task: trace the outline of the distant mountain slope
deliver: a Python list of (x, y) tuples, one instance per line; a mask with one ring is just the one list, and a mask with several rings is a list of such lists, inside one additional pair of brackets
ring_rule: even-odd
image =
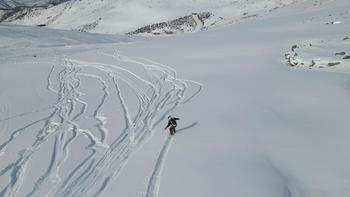
[(19, 0), (0, 0), (0, 9), (12, 9), (20, 7), (46, 7), (52, 5), (56, 5), (60, 3), (68, 1), (69, 0)]
[(7, 3), (9, 2), (2, 0), (0, 0), (0, 9), (10, 9), (13, 7)]
[[(195, 1), (187, 0), (181, 0), (177, 1), (167, 0), (162, 1), (152, 0), (72, 0), (57, 4), (63, 1), (53, 1), (58, 5), (53, 5), (46, 7), (26, 8), (7, 11), (0, 19), (4, 23), (8, 23), (21, 25), (44, 26), (60, 29), (100, 33), (133, 33), (137, 32), (142, 33), (161, 34), (172, 33), (191, 32), (209, 28), (214, 26), (230, 24), (243, 20), (260, 16), (265, 15), (278, 9), (295, 3), (308, 2), (316, 6), (330, 0), (321, 0), (312, 2), (304, 0), (222, 0), (218, 1), (202, 0)], [(165, 24), (185, 17), (188, 16), (187, 22), (183, 21), (172, 26), (170, 30)], [(210, 17), (205, 17), (205, 20), (200, 22), (193, 13), (210, 13)], [(157, 26), (150, 31), (140, 32), (139, 29), (153, 24)], [(43, 3), (54, 2), (47, 0), (41, 0), (35, 5), (40, 5), (39, 2)], [(155, 24), (164, 23), (160, 27)], [(191, 14), (196, 18), (191, 18)], [(186, 27), (182, 25), (186, 22)]]

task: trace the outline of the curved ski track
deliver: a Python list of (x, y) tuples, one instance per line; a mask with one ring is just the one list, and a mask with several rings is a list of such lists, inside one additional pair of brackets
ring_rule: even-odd
[[(70, 59), (66, 59), (59, 65), (52, 66), (47, 76), (46, 89), (58, 97), (53, 105), (10, 117), (1, 117), (0, 123), (41, 111), (50, 111), (47, 116), (33, 121), (11, 132), (10, 137), (0, 144), (0, 152), (4, 154), (10, 144), (16, 143), (16, 138), (28, 130), (35, 133), (36, 137), (29, 147), (25, 147), (18, 155), (17, 159), (0, 170), (0, 177), (7, 176), (9, 182), (0, 188), (0, 197), (17, 197), (25, 183), (27, 168), (33, 157), (41, 149), (43, 144), (49, 140), (53, 141), (50, 160), (46, 169), (39, 177), (30, 191), (25, 194), (26, 197), (81, 197), (100, 196), (127, 163), (128, 159), (134, 151), (141, 147), (153, 134), (153, 129), (176, 107), (189, 101), (197, 95), (202, 89), (202, 84), (189, 80), (178, 79), (176, 71), (170, 67), (144, 58), (105, 54), (115, 58), (117, 64), (109, 64), (86, 62)], [(103, 113), (107, 100), (114, 100), (121, 107), (124, 120), (125, 128), (117, 138), (113, 139), (111, 143), (107, 144), (109, 130), (105, 127), (108, 119)], [(85, 148), (90, 153), (64, 177), (60, 173), (61, 168), (66, 162), (70, 155), (70, 147), (78, 138), (83, 137), (89, 140), (90, 144)], [(101, 86), (102, 95), (92, 95), (101, 99), (97, 105), (91, 105), (83, 99), (81, 89), (83, 82), (89, 80), (95, 81)], [(131, 114), (121, 86), (130, 88), (138, 100), (138, 108), (137, 113)], [(168, 138), (156, 167), (156, 171), (160, 171), (163, 159), (172, 139)], [(96, 121), (95, 129), (86, 129), (80, 122), (85, 119)], [(145, 74), (140, 76), (123, 64), (131, 64), (142, 68)], [(188, 93), (189, 88), (197, 86), (197, 90)], [(152, 191), (148, 191), (147, 197), (155, 196)], [(41, 129), (35, 131), (34, 126)]]

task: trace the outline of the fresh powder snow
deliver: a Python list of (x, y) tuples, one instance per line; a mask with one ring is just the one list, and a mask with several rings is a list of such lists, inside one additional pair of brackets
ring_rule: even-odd
[[(112, 0), (96, 1), (68, 1), (45, 9), (33, 15), (0, 24), (0, 197), (98, 197), (122, 196), (129, 197), (177, 197), (182, 196), (205, 197), (348, 197), (350, 193), (349, 147), (350, 129), (350, 69), (350, 45), (349, 0), (280, 1), (276, 0), (252, 1), (135, 1), (117, 1), (112, 9)], [(211, 12), (220, 22), (206, 29), (208, 21), (195, 29), (194, 33), (165, 36), (131, 36), (126, 33), (153, 23), (172, 20), (192, 13)], [(100, 23), (91, 31), (105, 34), (70, 31), (103, 15)], [(177, 132), (173, 137), (164, 129), (169, 115), (179, 117)], [(54, 13), (60, 15), (45, 28), (32, 26), (42, 23)], [(202, 21), (195, 13), (193, 19), (198, 25)], [(60, 8), (71, 3), (73, 10)]]

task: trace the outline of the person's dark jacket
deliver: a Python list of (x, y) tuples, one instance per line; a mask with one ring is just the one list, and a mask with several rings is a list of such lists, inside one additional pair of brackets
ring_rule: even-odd
[(167, 125), (165, 129), (167, 129), (169, 127), (176, 127), (177, 126), (177, 122), (175, 121), (179, 120), (179, 118), (171, 117), (169, 120)]

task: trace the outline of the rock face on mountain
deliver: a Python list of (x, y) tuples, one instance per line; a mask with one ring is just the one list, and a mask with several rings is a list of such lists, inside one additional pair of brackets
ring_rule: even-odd
[(201, 30), (205, 28), (205, 21), (213, 15), (209, 12), (203, 12), (201, 13), (193, 13), (189, 15), (172, 20), (165, 22), (158, 23), (145, 26), (138, 29), (134, 31), (127, 33), (130, 34), (154, 34), (152, 35), (169, 34), (180, 33), (193, 32)]
[(0, 10), (9, 10), (17, 8), (28, 8), (43, 7), (47, 7), (51, 5), (57, 5), (64, 2), (68, 1), (70, 0), (19, 0), (0, 0)]
[[(21, 1), (20, 3), (16, 1), (8, 0), (0, 0), (0, 22), (14, 22), (18, 20), (25, 20), (30, 18), (33, 17), (39, 16), (41, 12), (45, 10), (65, 2), (69, 1), (71, 0), (35, 0)], [(45, 25), (39, 24), (36, 26), (47, 26)]]
[(0, 15), (0, 22), (12, 22), (18, 20), (22, 20), (26, 18), (24, 17), (28, 17), (35, 16), (37, 12), (46, 8), (40, 7), (30, 7), (32, 8), (26, 7), (16, 7), (11, 9), (5, 10), (3, 10), (3, 14)]
[(7, 9), (5, 10), (10, 9), (14, 8), (5, 1), (0, 1), (0, 9)]

